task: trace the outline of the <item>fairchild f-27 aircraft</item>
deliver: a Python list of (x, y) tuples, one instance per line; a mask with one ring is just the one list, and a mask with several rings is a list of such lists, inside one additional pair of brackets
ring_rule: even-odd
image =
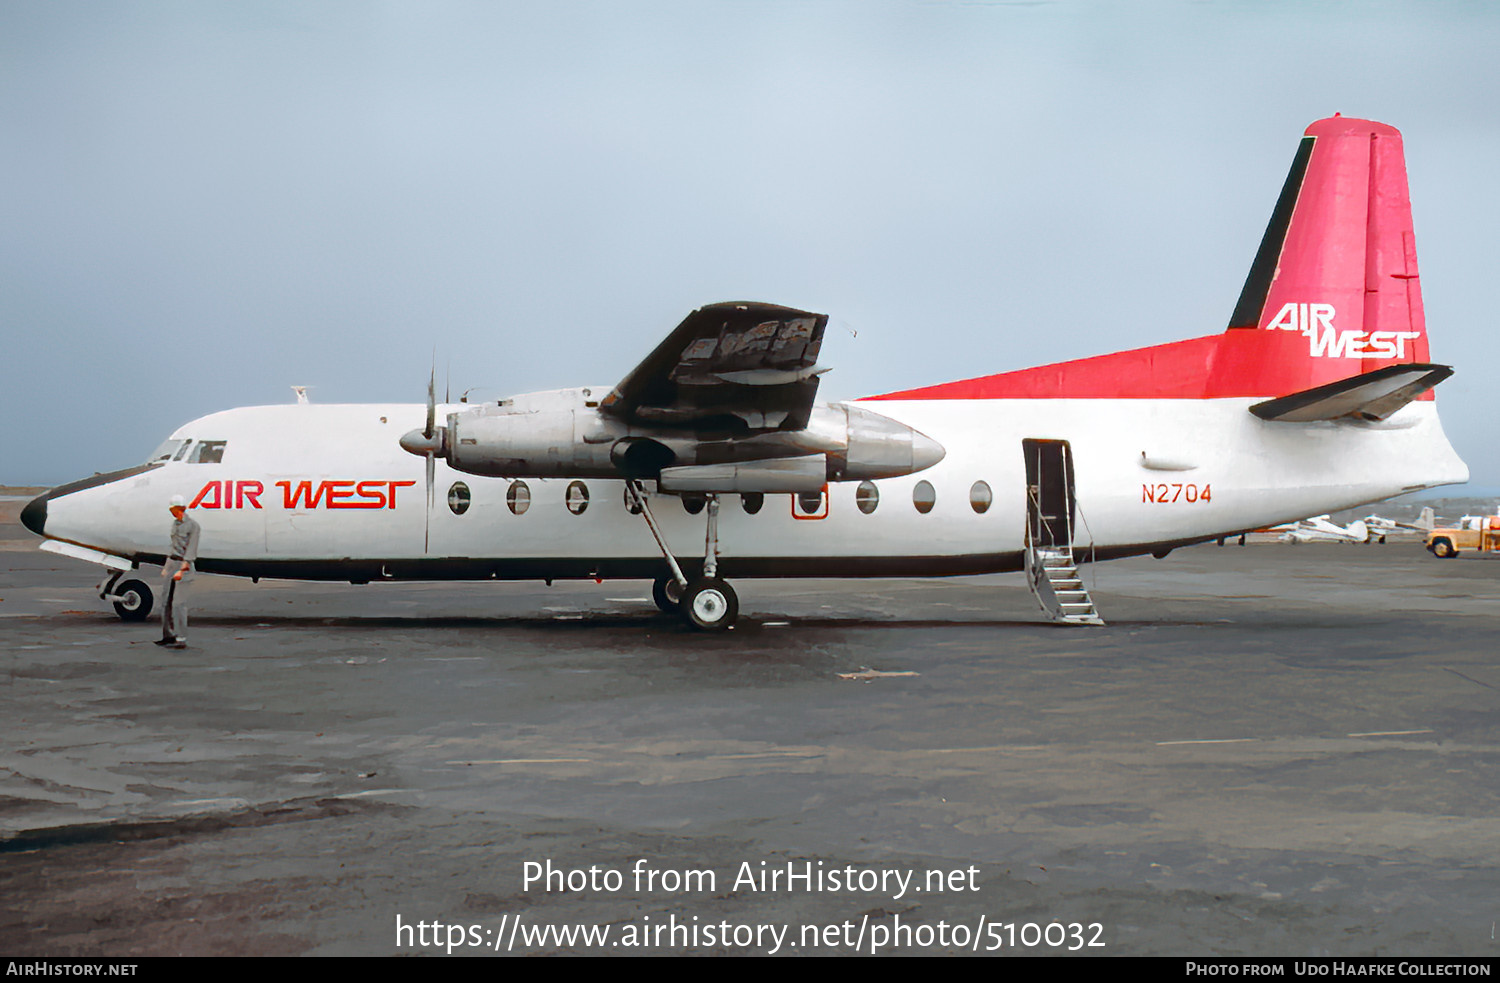
[(21, 517), (49, 549), (107, 567), (100, 592), (127, 620), (146, 617), (153, 597), (136, 569), (165, 559), (168, 499), (182, 494), (203, 526), (198, 570), (230, 576), (363, 582), (388, 580), (653, 579), (656, 603), (702, 630), (731, 626), (739, 608), (728, 578), (936, 576), (1023, 570), (1044, 609), (1062, 623), (1101, 623), (1075, 568), (1078, 562), (1154, 553), (1468, 478), (1442, 430), (1431, 389), (1453, 371), (1429, 360), (1401, 137), (1387, 124), (1334, 116), (1307, 128), (1226, 329), (1210, 336), (832, 404), (816, 404), (826, 315), (759, 303), (718, 303), (695, 311), (616, 386), (534, 393), (482, 405), (435, 403), (408, 405), (279, 405), (219, 411), (180, 427), (145, 464), (63, 485), (29, 502)]

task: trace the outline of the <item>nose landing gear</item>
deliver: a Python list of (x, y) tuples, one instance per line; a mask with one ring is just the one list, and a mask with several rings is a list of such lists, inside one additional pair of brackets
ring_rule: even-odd
[(112, 602), (115, 612), (120, 619), (127, 622), (135, 622), (144, 621), (152, 610), (154, 599), (152, 591), (143, 581), (136, 579), (121, 579), (121, 574), (117, 572), (108, 578), (99, 588), (99, 596), (103, 599)]

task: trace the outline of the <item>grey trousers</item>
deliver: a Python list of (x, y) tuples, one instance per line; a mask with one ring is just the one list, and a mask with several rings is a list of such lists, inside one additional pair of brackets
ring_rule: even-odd
[(170, 639), (185, 639), (188, 619), (187, 590), (192, 573), (185, 573), (181, 580), (166, 578), (166, 595), (163, 601), (162, 614), (163, 637)]

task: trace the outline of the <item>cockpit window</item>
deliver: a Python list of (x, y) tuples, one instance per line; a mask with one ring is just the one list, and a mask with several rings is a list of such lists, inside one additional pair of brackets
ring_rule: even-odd
[(206, 440), (200, 442), (195, 446), (189, 459), (189, 463), (221, 463), (227, 441), (216, 441)]
[(146, 463), (152, 463), (171, 460), (183, 450), (190, 441), (169, 439), (161, 444), (147, 459)]

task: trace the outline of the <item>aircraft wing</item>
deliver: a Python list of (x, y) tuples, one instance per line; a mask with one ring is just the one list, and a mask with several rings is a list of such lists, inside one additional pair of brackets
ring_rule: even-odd
[(690, 313), (672, 333), (610, 392), (600, 405), (600, 411), (631, 424), (740, 434), (806, 428), (822, 371), (816, 364), (828, 316), (764, 303), (732, 302), (705, 306)]

